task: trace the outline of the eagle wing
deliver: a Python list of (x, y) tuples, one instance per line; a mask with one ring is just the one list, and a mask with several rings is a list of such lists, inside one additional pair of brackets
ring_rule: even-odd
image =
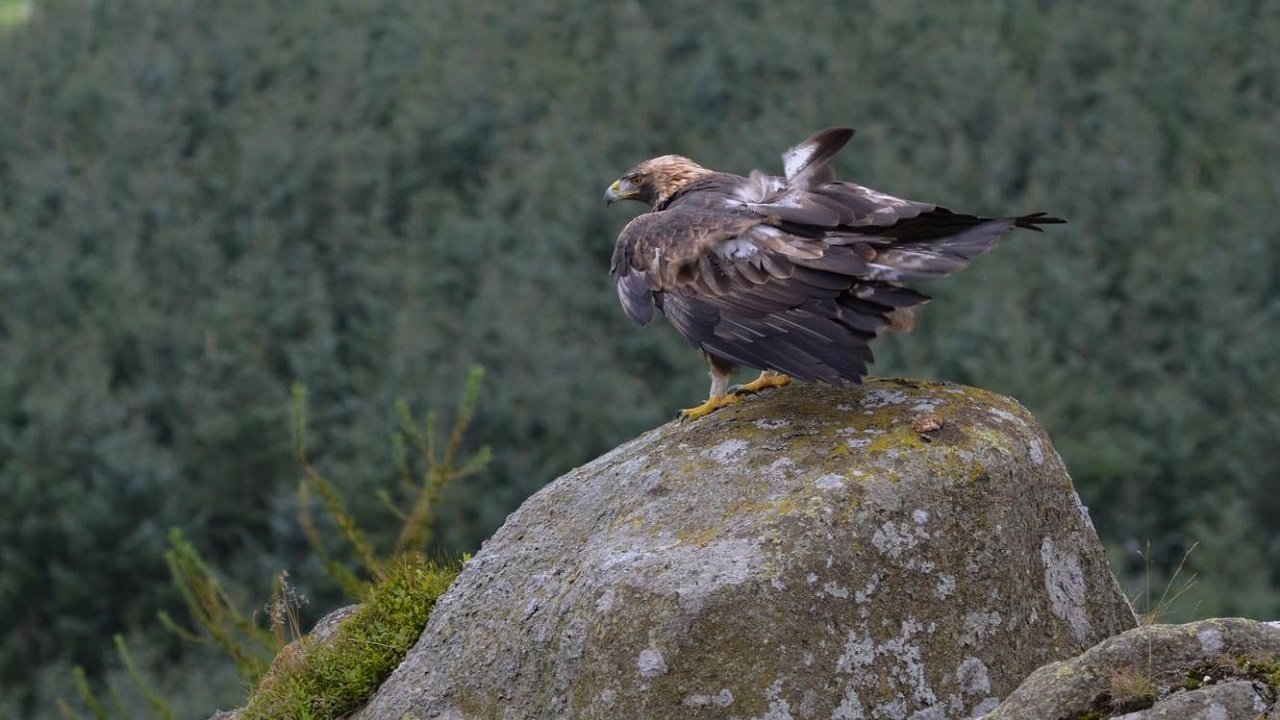
[(612, 269), (622, 305), (630, 317), (641, 325), (651, 322), (655, 308), (660, 308), (689, 344), (743, 365), (780, 371), (800, 379), (833, 381), (860, 379), (872, 357), (868, 343), (889, 321), (888, 316), (895, 308), (912, 306), (928, 299), (915, 291), (864, 278), (874, 273), (872, 244), (884, 244), (883, 238), (871, 237), (866, 242), (824, 243), (821, 238), (794, 234), (749, 209), (712, 209), (684, 206), (639, 216), (625, 228), (616, 249)]
[(826, 162), (847, 142), (853, 131), (836, 129), (820, 132), (784, 154), (785, 179), (756, 172), (747, 178), (717, 173), (662, 209), (636, 217), (620, 234), (611, 266), (619, 298), (628, 316), (643, 326), (651, 321), (657, 307), (691, 345), (740, 364), (782, 372), (803, 380), (858, 381), (873, 358), (868, 343), (889, 324), (893, 311), (926, 302), (927, 296), (898, 284), (948, 275), (988, 248), (1015, 224), (1034, 226), (1035, 217), (994, 219), (957, 214), (935, 206), (892, 197), (858, 185), (834, 180)]

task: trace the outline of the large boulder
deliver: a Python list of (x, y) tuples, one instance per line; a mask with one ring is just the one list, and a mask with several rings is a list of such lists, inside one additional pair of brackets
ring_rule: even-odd
[(1108, 639), (1076, 657), (1050, 664), (1036, 671), (994, 711), (982, 720), (1040, 720), (1060, 718), (1122, 718), (1126, 720), (1257, 720), (1265, 716), (1270, 720), (1280, 720), (1280, 710), (1276, 706), (1280, 680), (1280, 624), (1225, 617), (1181, 625), (1149, 625)]
[(843, 389), (795, 385), (750, 399), (695, 422), (664, 425), (563, 476), (529, 499), (486, 544), (439, 602), (421, 639), (359, 715), (366, 720), (441, 718), (741, 718), (926, 719), (965, 718), (988, 711), (1038, 666), (1073, 655), (1135, 624), (1133, 613), (1110, 573), (1092, 524), (1043, 428), (1016, 402), (981, 390), (940, 383), (881, 380)]

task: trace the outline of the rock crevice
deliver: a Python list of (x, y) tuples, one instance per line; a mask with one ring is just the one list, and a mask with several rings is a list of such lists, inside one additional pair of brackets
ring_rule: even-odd
[(1280, 708), (1275, 707), (1280, 686), (1280, 626), (1237, 618), (1220, 618), (1179, 625), (1147, 625), (1104, 640), (1080, 655), (1042, 667), (1030, 675), (1000, 706), (981, 720), (1039, 720), (1043, 718), (1153, 720), (1280, 720)]

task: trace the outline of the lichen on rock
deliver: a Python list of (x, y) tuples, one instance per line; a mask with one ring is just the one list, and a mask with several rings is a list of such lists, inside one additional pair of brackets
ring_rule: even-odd
[(419, 642), (357, 718), (840, 718), (966, 718), (989, 710), (1037, 666), (1072, 655), (1134, 624), (1132, 612), (1108, 571), (1101, 546), (1044, 431), (1018, 403), (984, 391), (941, 383), (877, 380), (846, 389), (796, 385), (744, 401), (697, 422), (664, 425), (565, 475), (529, 499), (487, 543), (440, 600)]
[(1040, 720), (1047, 717), (1074, 720), (1257, 720), (1263, 717), (1280, 719), (1280, 627), (1245, 619), (1225, 618), (1205, 620), (1183, 625), (1147, 625), (1107, 639), (1076, 657), (1050, 664), (1031, 674), (1009, 697), (982, 720)]

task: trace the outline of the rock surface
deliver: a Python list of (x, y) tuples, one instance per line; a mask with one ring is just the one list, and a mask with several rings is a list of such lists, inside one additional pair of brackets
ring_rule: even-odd
[(1268, 686), (1252, 681), (1235, 681), (1174, 694), (1158, 702), (1149, 709), (1119, 716), (1118, 720), (1256, 720), (1264, 715), (1274, 704), (1274, 695)]
[(996, 709), (981, 720), (1041, 720), (1057, 718), (1122, 718), (1126, 720), (1256, 720), (1262, 717), (1280, 717), (1276, 709), (1276, 684), (1280, 684), (1280, 626), (1248, 620), (1228, 617), (1180, 625), (1150, 625), (1108, 639), (1075, 658), (1050, 664), (1036, 671)]
[(1092, 526), (1048, 437), (1024, 408), (1009, 399), (962, 386), (912, 381), (871, 381), (845, 390), (801, 384), (765, 393), (692, 423), (664, 425), (563, 476), (529, 499), (484, 546), (438, 603), (422, 638), (357, 718), (368, 720), (439, 718), (802, 718), (964, 719), (990, 710), (1036, 667), (1074, 654), (1134, 625), (1133, 613), (1110, 573)]

